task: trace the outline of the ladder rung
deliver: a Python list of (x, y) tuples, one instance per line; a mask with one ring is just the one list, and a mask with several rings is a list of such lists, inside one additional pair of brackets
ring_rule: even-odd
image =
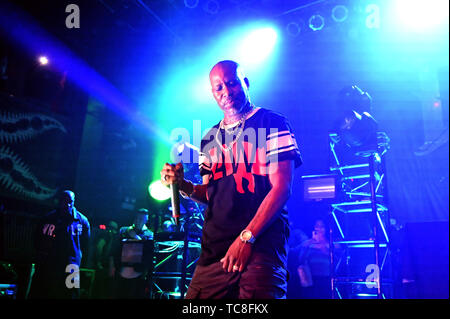
[[(373, 248), (374, 246), (374, 241), (372, 240), (355, 240), (351, 241), (334, 241), (333, 244), (337, 244), (348, 245), (354, 248)], [(385, 243), (378, 243), (379, 247), (387, 247), (387, 244)]]
[(333, 207), (348, 206), (360, 205), (364, 205), (371, 204), (371, 201), (369, 200), (362, 200), (364, 201), (359, 201), (345, 202), (334, 204), (332, 204)]
[(347, 165), (335, 167), (331, 167), (330, 170), (332, 171), (348, 169), (358, 168), (367, 167), (370, 165), (368, 164), (355, 164), (353, 165)]
[[(336, 277), (331, 279), (336, 283), (340, 283), (365, 284), (374, 284), (374, 282), (373, 281), (367, 282), (364, 278), (356, 277), (346, 277), (340, 276), (342, 277)], [(392, 285), (392, 281), (388, 279), (384, 279), (383, 277), (382, 282), (382, 286), (385, 285)]]
[(369, 294), (363, 293), (360, 293), (356, 294), (356, 296), (361, 297), (371, 297), (376, 298), (379, 296), (376, 294)]

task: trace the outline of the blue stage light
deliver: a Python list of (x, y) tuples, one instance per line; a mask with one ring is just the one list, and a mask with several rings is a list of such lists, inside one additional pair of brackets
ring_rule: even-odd
[(238, 48), (237, 59), (241, 64), (246, 65), (254, 65), (259, 64), (266, 60), (274, 48), (278, 37), (277, 31), (271, 27), (265, 27), (257, 29), (251, 31), (242, 38), (241, 44)]
[(184, 0), (184, 3), (185, 7), (190, 8), (188, 9), (193, 9), (197, 7), (199, 3), (199, 0)]
[(301, 32), (302, 30), (300, 25), (296, 22), (292, 21), (293, 22), (288, 23), (286, 27), (287, 34), (293, 37), (297, 37)]
[(309, 27), (314, 31), (318, 31), (322, 30), (325, 25), (325, 20), (320, 14), (316, 14), (312, 16), (311, 16), (309, 20)]
[(342, 5), (336, 5), (332, 10), (332, 17), (335, 22), (344, 22), (348, 17), (348, 9), (346, 6)]
[(45, 56), (40, 56), (38, 59), (39, 64), (42, 65), (47, 65), (49, 62), (48, 58)]

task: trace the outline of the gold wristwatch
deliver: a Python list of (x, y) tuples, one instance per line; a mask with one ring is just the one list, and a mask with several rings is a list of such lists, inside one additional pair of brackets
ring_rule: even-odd
[(253, 244), (255, 242), (256, 238), (255, 238), (250, 230), (244, 229), (240, 234), (240, 238), (242, 242), (247, 243)]

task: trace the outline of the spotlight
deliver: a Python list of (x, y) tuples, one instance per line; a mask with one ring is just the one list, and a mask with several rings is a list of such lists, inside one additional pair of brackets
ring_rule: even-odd
[(309, 20), (309, 27), (314, 31), (319, 31), (324, 28), (325, 23), (325, 19), (320, 14), (316, 14), (312, 16), (311, 16)]
[(339, 92), (337, 101), (338, 105), (342, 110), (349, 111), (355, 111), (361, 114), (365, 112), (370, 113), (371, 109), (372, 99), (369, 93), (365, 92), (355, 85), (345, 87)]
[(291, 22), (287, 24), (286, 28), (287, 34), (293, 37), (297, 37), (301, 32), (301, 28), (300, 25), (296, 22)]
[(208, 0), (204, 6), (204, 11), (212, 15), (217, 14), (219, 11), (219, 7), (220, 9), (219, 3), (215, 0)]
[(449, 9), (449, 0), (432, 0), (428, 1), (410, 0), (398, 0), (394, 2), (396, 6), (395, 10), (397, 18), (402, 27), (409, 31), (429, 31), (440, 26), (446, 20), (448, 25)]
[(185, 7), (190, 8), (188, 9), (193, 9), (197, 7), (199, 3), (199, 0), (184, 0), (184, 3)]
[(342, 22), (346, 20), (348, 16), (348, 10), (346, 6), (342, 5), (336, 5), (332, 10), (332, 17), (335, 22)]
[(347, 112), (339, 125), (339, 134), (347, 145), (356, 150), (356, 155), (365, 156), (377, 150), (377, 132), (378, 124), (374, 118), (369, 113), (365, 112), (361, 114), (355, 111)]
[(45, 56), (40, 56), (38, 59), (39, 64), (42, 65), (47, 65), (49, 62), (48, 58)]
[(341, 115), (337, 123), (337, 127), (336, 127), (339, 137), (351, 148), (355, 150), (356, 155), (364, 156), (368, 156), (377, 150), (377, 132), (378, 124), (374, 118), (370, 115), (372, 99), (369, 94), (365, 92), (355, 85), (348, 87), (346, 87), (339, 92), (337, 103), (340, 108)]
[(441, 102), (439, 100), (435, 100), (433, 103), (433, 105), (436, 109), (437, 108), (441, 107)]
[(163, 201), (168, 199), (171, 197), (171, 193), (170, 189), (162, 184), (161, 181), (158, 180), (151, 183), (148, 188), (149, 193), (151, 197), (159, 201)]
[(248, 64), (255, 65), (260, 63), (264, 61), (269, 55), (273, 50), (277, 40), (278, 35), (276, 30), (271, 27), (262, 28), (256, 29), (247, 34), (242, 40), (242, 44), (240, 48), (238, 59), (240, 61), (244, 64)]

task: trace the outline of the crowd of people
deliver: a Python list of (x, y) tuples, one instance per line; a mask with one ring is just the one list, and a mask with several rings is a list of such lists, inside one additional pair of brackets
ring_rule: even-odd
[[(34, 241), (36, 266), (31, 281), (31, 289), (28, 297), (32, 299), (78, 299), (83, 297), (108, 299), (113, 298), (147, 298), (149, 293), (148, 278), (152, 263), (139, 256), (133, 248), (132, 243), (153, 243), (154, 232), (148, 228), (149, 214), (148, 210), (143, 208), (136, 211), (131, 225), (120, 227), (113, 219), (102, 229), (97, 227), (93, 230), (86, 216), (75, 208), (75, 193), (69, 190), (65, 190), (59, 195), (57, 208), (41, 218), (36, 228), (36, 232)], [(81, 274), (83, 269), (95, 270), (92, 282), (85, 282)]]

